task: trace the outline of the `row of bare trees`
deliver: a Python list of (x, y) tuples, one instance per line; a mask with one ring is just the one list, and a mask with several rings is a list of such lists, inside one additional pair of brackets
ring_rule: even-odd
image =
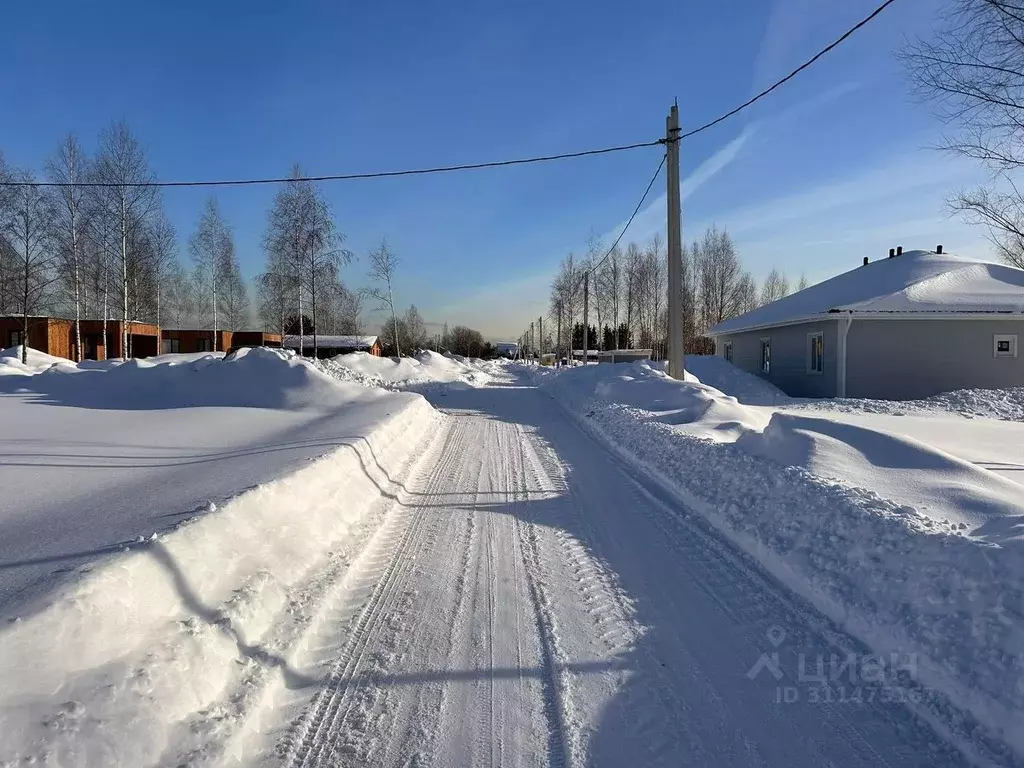
[(28, 338), (31, 317), (42, 313), (73, 318), (76, 356), (83, 355), (80, 320), (88, 318), (103, 319), (104, 348), (110, 349), (106, 321), (120, 318), (122, 353), (131, 355), (131, 325), (135, 322), (234, 329), (248, 325), (248, 295), (234, 247), (232, 232), (224, 221), (215, 200), (209, 201), (189, 245), (196, 269), (186, 270), (177, 257), (177, 233), (164, 214), (162, 198), (144, 148), (126, 123), (119, 120), (100, 133), (94, 155), (89, 154), (75, 135), (67, 135), (47, 161), (41, 179), (29, 170), (9, 167), (0, 155), (0, 181), (15, 184), (0, 186), (0, 315), (16, 315), (22, 318), (22, 338)]
[(993, 174), (989, 185), (956, 193), (947, 201), (950, 209), (963, 213), (969, 222), (983, 225), (1001, 257), (1009, 264), (1024, 269), (1024, 188), (1018, 183), (1024, 167), (1024, 6), (1017, 0), (953, 0), (942, 7), (940, 28), (928, 37), (905, 47), (900, 56), (907, 68), (916, 95), (932, 104), (945, 125), (950, 126), (940, 146), (947, 151), (978, 162)]
[[(661, 237), (657, 236), (644, 247), (631, 242), (623, 249), (617, 246), (608, 251), (598, 238), (591, 236), (586, 257), (566, 256), (552, 282), (546, 334), (540, 345), (543, 350), (556, 349), (564, 353), (576, 337), (582, 341), (582, 325), (584, 276), (587, 272), (589, 324), (594, 325), (598, 348), (650, 348), (658, 352), (664, 351), (667, 338), (667, 269), (666, 252)], [(699, 239), (684, 249), (682, 267), (684, 336), (691, 351), (706, 351), (707, 341), (703, 336), (711, 326), (787, 295), (791, 286), (785, 275), (773, 269), (759, 291), (751, 274), (742, 267), (733, 241), (728, 232), (712, 227)], [(798, 288), (806, 287), (802, 278)]]
[(330, 206), (321, 189), (313, 183), (302, 179), (302, 169), (295, 164), (290, 179), (276, 194), (269, 212), (263, 242), (266, 259), (265, 270), (256, 277), (259, 317), (265, 327), (284, 334), (297, 322), (300, 355), (304, 351), (305, 337), (309, 334), (314, 354), (318, 353), (320, 335), (359, 333), (361, 305), (360, 295), (348, 289), (341, 280), (340, 269), (353, 259), (353, 254), (343, 247), (345, 236), (338, 228)]

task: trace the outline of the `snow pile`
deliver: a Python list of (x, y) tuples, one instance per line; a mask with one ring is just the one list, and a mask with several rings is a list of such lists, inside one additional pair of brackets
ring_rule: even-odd
[(729, 362), (724, 357), (711, 355), (688, 355), (685, 359), (687, 381), (692, 377), (699, 382), (736, 398), (742, 403), (750, 405), (775, 405), (790, 402), (789, 396), (768, 381), (741, 369)]
[(78, 407), (126, 410), (204, 407), (243, 407), (285, 409), (308, 407), (326, 408), (345, 402), (351, 393), (289, 351), (261, 348), (246, 348), (224, 360), (222, 355), (168, 355), (155, 358), (105, 362), (99, 365), (69, 363), (49, 366), (29, 379), (17, 381), (18, 393), (35, 395), (27, 399)]
[(322, 370), (342, 380), (351, 381), (367, 386), (391, 388), (453, 383), (471, 386), (481, 386), (489, 382), (494, 372), (493, 365), (480, 360), (475, 361), (455, 355), (445, 355), (430, 351), (420, 351), (413, 357), (377, 357), (365, 352), (355, 352), (319, 362)]
[(1024, 386), (997, 390), (973, 389), (958, 390), (933, 396), (925, 399), (904, 401), (893, 401), (847, 398), (799, 401), (791, 400), (787, 403), (787, 409), (900, 415), (918, 413), (941, 413), (956, 414), (967, 417), (975, 417), (1013, 421), (1024, 421)]
[(22, 346), (15, 346), (0, 351), (0, 376), (7, 374), (20, 375), (30, 375), (47, 369), (54, 365), (74, 365), (73, 361), (47, 354), (29, 347), (27, 357), (27, 363), (21, 363), (22, 351)]
[(750, 432), (739, 437), (738, 445), (752, 453), (787, 466), (803, 467), (818, 477), (831, 479), (853, 488), (870, 489), (887, 499), (913, 508), (916, 514), (912, 522), (935, 530), (956, 531), (984, 540), (1001, 541), (1015, 530), (1014, 516), (1024, 513), (1024, 489), (1019, 485), (925, 442), (875, 427), (800, 414), (774, 413), (764, 432)]
[[(923, 443), (821, 418), (773, 412), (772, 408), (741, 405), (706, 386), (661, 379), (650, 366), (635, 364), (626, 368), (610, 365), (536, 374), (534, 378), (612, 448), (644, 473), (673, 489), (687, 505), (703, 514), (781, 580), (883, 656), (914, 657), (917, 681), (939, 693), (921, 704), (925, 715), (954, 723), (947, 700), (997, 732), (1015, 750), (1024, 756), (1024, 685), (1024, 499), (1018, 486)], [(732, 408), (740, 427), (728, 430), (737, 440), (709, 440), (720, 405)], [(917, 504), (881, 496), (873, 489), (901, 485), (904, 499), (914, 497)], [(700, 420), (679, 426), (663, 417), (675, 407)], [(686, 403), (715, 402), (700, 415), (701, 408)]]
[(642, 410), (654, 420), (679, 427), (688, 433), (719, 441), (732, 441), (747, 431), (763, 429), (768, 421), (768, 415), (743, 405), (736, 399), (693, 379), (684, 386), (667, 375), (661, 362), (640, 361), (628, 364), (586, 366), (572, 369), (571, 377), (564, 380), (603, 401)]
[[(375, 503), (395, 492), (389, 479), (422, 454), (422, 441), (435, 431), (436, 412), (419, 395), (386, 393), (336, 381), (288, 353), (251, 350), (223, 359), (130, 361), (105, 371), (60, 365), (37, 374), (0, 379), (1, 463), (0, 532), (0, 654), (5, 666), (0, 698), (0, 764), (31, 762), (83, 766), (143, 765), (161, 762), (167, 748), (202, 742), (213, 731), (234, 727), (247, 701), (280, 665), (305, 579), (351, 538)], [(205, 498), (200, 516), (177, 526)]]

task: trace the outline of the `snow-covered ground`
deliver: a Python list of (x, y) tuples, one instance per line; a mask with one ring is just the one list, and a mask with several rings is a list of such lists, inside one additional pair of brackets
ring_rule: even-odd
[(355, 382), (369, 386), (392, 388), (411, 388), (419, 390), (435, 384), (463, 384), (469, 386), (481, 386), (487, 383), (496, 372), (501, 370), (500, 363), (472, 359), (425, 350), (412, 357), (391, 358), (373, 356), (365, 352), (359, 352), (342, 355), (316, 363), (326, 372), (342, 380)]
[(274, 648), (302, 630), (303, 594), (317, 591), (309, 576), (345, 560), (394, 473), (412, 461), (435, 413), (419, 395), (383, 393), (331, 379), (289, 353), (253, 350), (233, 356), (166, 356), (149, 360), (80, 366), (34, 354), (28, 365), (2, 363), (13, 375), (0, 376), (0, 661), (0, 764), (24, 758), (55, 765), (147, 765), (230, 724), (235, 709), (275, 666)]
[[(536, 380), (622, 456), (678, 493), (788, 585), (880, 653), (914, 653), (918, 680), (991, 727), (1019, 752), (1024, 752), (1024, 611), (1024, 494), (1016, 483), (962, 457), (973, 452), (1002, 457), (1003, 465), (1019, 463), (1024, 423), (956, 416), (959, 404), (970, 401), (973, 413), (1011, 414), (1016, 393), (955, 395), (918, 404), (792, 401), (767, 384), (717, 358), (688, 358), (689, 383), (674, 382), (655, 364), (596, 366), (559, 372), (532, 372)], [(981, 433), (990, 439), (984, 446), (976, 440)], [(933, 701), (933, 715), (945, 706)]]
[[(824, 418), (713, 361), (690, 383), (671, 382), (655, 365), (592, 366), (566, 371), (425, 355), (413, 362), (350, 356), (312, 365), (286, 352), (255, 350), (238, 356), (168, 356), (150, 361), (82, 365), (36, 358), (27, 367), (0, 360), (0, 422), (16, 430), (0, 433), (0, 514), (0, 765), (528, 765), (930, 766), (1021, 765), (1022, 558), (1019, 511), (998, 476), (906, 438)], [(861, 487), (890, 471), (907, 474), (909, 494), (942, 474), (949, 485), (926, 510)], [(863, 473), (838, 483), (821, 474), (840, 464)]]

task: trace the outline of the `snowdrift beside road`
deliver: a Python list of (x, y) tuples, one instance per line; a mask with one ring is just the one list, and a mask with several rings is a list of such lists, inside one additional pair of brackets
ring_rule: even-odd
[[(61, 363), (40, 373), (0, 378), (0, 453), (0, 488), (0, 650), (3, 668), (0, 703), (0, 763), (28, 761), (81, 766), (147, 765), (173, 758), (182, 744), (196, 745), (187, 762), (199, 762), (211, 731), (230, 732), (271, 674), (291, 674), (282, 655), (302, 630), (303, 596), (317, 588), (305, 582), (332, 557), (342, 566), (355, 533), (378, 522), (370, 512), (396, 492), (390, 479), (419, 458), (439, 416), (420, 395), (387, 393), (336, 381), (286, 352), (254, 350), (224, 359), (132, 361), (101, 371)], [(182, 525), (175, 523), (197, 513), (197, 497), (205, 513)]]
[[(916, 678), (992, 729), (1019, 754), (1024, 756), (1024, 687), (1020, 684), (1024, 660), (1024, 500), (1018, 486), (920, 442), (823, 419), (775, 413), (769, 408), (743, 405), (705, 385), (672, 381), (655, 365), (639, 363), (534, 373), (535, 378), (626, 460), (668, 487), (737, 542), (763, 566), (880, 654), (916, 657)], [(950, 727), (957, 719), (940, 699), (921, 704), (924, 714)], [(916, 495), (917, 505), (879, 495), (878, 490), (902, 485), (904, 495)], [(735, 442), (721, 439), (720, 416), (727, 409)], [(970, 740), (969, 726), (961, 723), (960, 741)]]
[(482, 386), (490, 380), (498, 364), (478, 360), (474, 362), (461, 356), (445, 355), (430, 351), (421, 351), (414, 357), (376, 357), (364, 352), (357, 352), (338, 356), (318, 363), (324, 371), (340, 379), (375, 387), (396, 388), (421, 387), (425, 385), (461, 383), (470, 386)]

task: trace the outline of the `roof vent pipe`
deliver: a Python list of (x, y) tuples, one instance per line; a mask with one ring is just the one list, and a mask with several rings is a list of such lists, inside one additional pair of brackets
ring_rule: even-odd
[(894, 258), (895, 256), (895, 249), (890, 247), (889, 252), (889, 258)]
[(943, 252), (943, 248), (942, 244), (938, 244), (936, 248), (936, 253), (938, 254), (942, 254)]
[(896, 251), (896, 256), (898, 256), (902, 255), (903, 251), (903, 250), (902, 246), (897, 246)]
[(869, 257), (865, 256), (864, 258), (863, 256), (863, 265), (865, 265), (865, 266), (869, 264)]

